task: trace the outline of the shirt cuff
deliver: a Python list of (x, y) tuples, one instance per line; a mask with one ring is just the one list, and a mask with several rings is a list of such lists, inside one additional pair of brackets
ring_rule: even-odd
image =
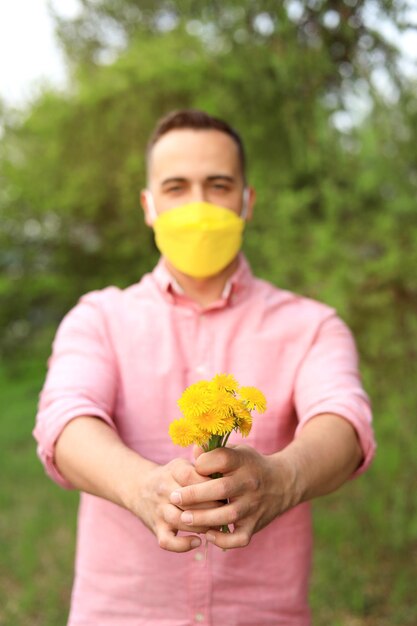
[(336, 415), (346, 420), (352, 425), (356, 432), (363, 454), (363, 460), (359, 466), (349, 478), (352, 479), (365, 472), (370, 465), (375, 455), (376, 445), (370, 420), (370, 412), (364, 412), (363, 409), (359, 412), (340, 402), (331, 403), (327, 402), (320, 405), (316, 406), (303, 416), (295, 432), (295, 437), (299, 436), (306, 423), (321, 414), (331, 414)]
[(52, 423), (46, 425), (38, 423), (33, 432), (34, 437), (38, 442), (37, 453), (44, 466), (46, 472), (54, 482), (67, 489), (74, 489), (74, 487), (59, 471), (55, 463), (55, 444), (63, 430), (70, 421), (79, 417), (86, 417), (99, 418), (109, 425), (114, 430), (116, 430), (113, 420), (103, 411), (96, 407), (92, 410), (91, 405), (86, 404), (85, 406), (79, 405), (76, 409), (68, 410)]

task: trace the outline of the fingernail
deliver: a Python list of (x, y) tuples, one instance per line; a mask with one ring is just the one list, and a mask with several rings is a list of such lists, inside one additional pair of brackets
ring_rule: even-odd
[(196, 537), (195, 537), (191, 540), (190, 544), (192, 548), (196, 548), (200, 546), (201, 544), (201, 540)]
[(182, 499), (181, 496), (180, 492), (176, 491), (175, 491), (171, 493), (170, 497), (170, 501), (174, 504), (180, 504)]
[(181, 515), (181, 521), (182, 521), (187, 524), (192, 524), (193, 522), (193, 515), (190, 513), (186, 513), (186, 512)]
[(206, 536), (207, 541), (211, 543), (215, 543), (215, 537), (214, 535), (210, 533), (206, 533), (205, 538)]

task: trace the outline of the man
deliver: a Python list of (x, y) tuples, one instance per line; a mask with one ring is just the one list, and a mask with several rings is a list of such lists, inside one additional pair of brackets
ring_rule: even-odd
[[(154, 229), (162, 257), (154, 271), (126, 290), (111, 288), (85, 295), (62, 323), (56, 337), (35, 431), (40, 455), (50, 475), (61, 485), (81, 490), (75, 577), (69, 626), (182, 626), (199, 623), (215, 626), (308, 625), (310, 620), (307, 596), (311, 551), (310, 499), (331, 492), (369, 465), (374, 449), (368, 400), (360, 385), (354, 344), (348, 329), (329, 307), (278, 289), (254, 277), (239, 250), (243, 225), (251, 217), (256, 193), (246, 182), (243, 146), (237, 133), (226, 123), (199, 111), (178, 111), (159, 122), (148, 148), (148, 188), (141, 193), (146, 223)], [(169, 440), (168, 425), (180, 413), (176, 402), (187, 385), (222, 372), (234, 375), (240, 384), (258, 386), (268, 399), (268, 413), (258, 417), (244, 446), (237, 435), (228, 448), (204, 453), (176, 447)], [(229, 534), (218, 531), (224, 524), (233, 525)], [(209, 478), (218, 471), (223, 478)]]

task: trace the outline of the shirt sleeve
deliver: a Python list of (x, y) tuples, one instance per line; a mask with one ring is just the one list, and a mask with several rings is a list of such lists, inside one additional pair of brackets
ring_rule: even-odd
[(299, 418), (299, 422), (295, 435), (299, 435), (305, 424), (315, 416), (325, 413), (335, 414), (349, 421), (356, 431), (363, 453), (363, 462), (352, 476), (352, 478), (364, 472), (372, 461), (376, 446), (371, 423), (372, 417), (369, 399), (362, 386), (358, 366), (358, 356), (354, 340), (349, 329), (336, 315), (332, 315), (321, 324), (299, 369), (295, 386), (295, 405)]
[(115, 425), (112, 416), (115, 408), (117, 378), (116, 363), (108, 333), (100, 295), (97, 291), (83, 297), (75, 308), (71, 310), (63, 320), (57, 332), (53, 345), (52, 354), (48, 362), (48, 374), (40, 397), (35, 429), (33, 433), (38, 445), (37, 452), (49, 476), (56, 482), (67, 489), (73, 487), (59, 472), (54, 461), (54, 448), (59, 435), (70, 420), (82, 416), (90, 416), (100, 418), (115, 430)]

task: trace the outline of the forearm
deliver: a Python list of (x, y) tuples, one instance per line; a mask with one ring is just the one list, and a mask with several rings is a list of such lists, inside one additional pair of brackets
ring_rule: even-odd
[[(189, 528), (180, 522), (181, 510), (169, 503), (169, 494), (174, 490), (186, 484), (192, 484), (208, 480), (199, 475), (192, 464), (184, 459), (174, 459), (165, 465), (159, 465), (142, 457), (123, 443), (116, 432), (102, 420), (92, 417), (81, 417), (69, 422), (59, 437), (55, 449), (55, 462), (59, 471), (76, 488), (113, 502), (127, 509), (139, 518), (155, 535), (162, 548), (177, 552), (184, 552), (200, 545), (201, 541), (193, 534), (178, 535), (178, 530), (189, 532)], [(207, 527), (194, 527), (191, 532), (198, 533), (207, 532)]]
[(140, 481), (145, 479), (147, 472), (153, 468), (155, 464), (142, 457), (124, 444), (116, 432), (100, 419), (86, 416), (77, 418), (69, 422), (61, 434), (56, 444), (55, 451), (55, 462), (60, 472), (75, 488), (106, 499), (131, 509), (130, 501), (133, 492), (137, 490), (139, 498)]
[(278, 467), (282, 467), (282, 462), (288, 468), (288, 472), (292, 486), (291, 500), (290, 506), (330, 493), (342, 485), (352, 474), (357, 468), (364, 457), (354, 428), (348, 421), (336, 415), (328, 414), (322, 414), (312, 419), (306, 424), (298, 437), (286, 449), (274, 455)]

